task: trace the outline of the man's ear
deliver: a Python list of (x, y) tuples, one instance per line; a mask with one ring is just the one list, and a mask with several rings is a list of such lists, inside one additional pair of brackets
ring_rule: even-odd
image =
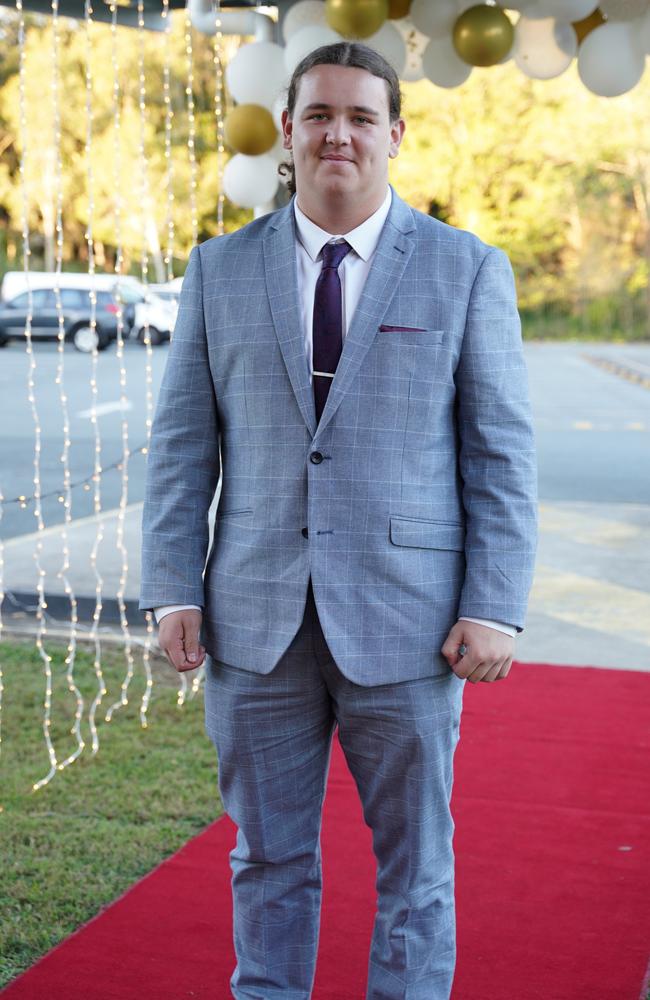
[(405, 130), (405, 123), (403, 119), (400, 118), (391, 124), (390, 131), (391, 140), (389, 150), (389, 157), (394, 158), (398, 156), (400, 146)]
[(281, 119), (283, 134), (283, 149), (292, 149), (291, 139), (292, 135), (292, 121), (288, 113), (288, 109), (286, 108), (282, 111)]

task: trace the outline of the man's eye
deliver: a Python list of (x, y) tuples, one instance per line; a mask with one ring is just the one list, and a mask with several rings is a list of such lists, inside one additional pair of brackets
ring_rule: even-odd
[(327, 116), (323, 113), (314, 113), (311, 117), (313, 119), (324, 118)]
[(369, 119), (362, 116), (356, 116), (354, 120), (359, 121), (365, 123), (369, 123), (370, 121)]

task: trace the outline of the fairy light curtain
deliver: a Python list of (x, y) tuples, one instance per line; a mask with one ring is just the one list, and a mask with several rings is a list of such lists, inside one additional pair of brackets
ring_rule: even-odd
[[(54, 218), (54, 269), (64, 273), (65, 183), (66, 160), (62, 138), (67, 108), (61, 85), (61, 38), (71, 23), (59, 15), (58, 0), (52, 0), (50, 66), (31, 63), (22, 0), (16, 0), (19, 57), (18, 92), (22, 250), (29, 300), (23, 347), (26, 361), (26, 392), (33, 434), (32, 489), (14, 498), (0, 491), (0, 521), (9, 503), (33, 516), (33, 590), (37, 596), (35, 642), (43, 669), (43, 731), (45, 758), (50, 767), (33, 784), (34, 791), (43, 787), (87, 749), (94, 755), (100, 747), (99, 719), (109, 722), (129, 700), (129, 688), (137, 670), (144, 673), (145, 689), (140, 699), (140, 723), (145, 728), (153, 681), (150, 658), (154, 632), (152, 615), (146, 614), (146, 631), (128, 619), (129, 551), (124, 527), (129, 503), (129, 465), (134, 455), (146, 455), (154, 414), (153, 348), (146, 313), (144, 331), (145, 383), (130, 384), (125, 353), (126, 328), (123, 306), (118, 307), (115, 352), (119, 385), (119, 437), (121, 454), (117, 461), (104, 463), (99, 402), (103, 359), (95, 340), (88, 368), (93, 464), (82, 477), (72, 478), (71, 454), (76, 444), (72, 436), (66, 378), (71, 348), (65, 341), (64, 313), (58, 281), (55, 290), (57, 319), (56, 358), (57, 419), (61, 436), (59, 501), (63, 509), (63, 523), (59, 521), (60, 557), (57, 571), (47, 570), (42, 554), (48, 526), (43, 501), (52, 491), (43, 491), (43, 458), (44, 431), (39, 394), (39, 355), (33, 334), (32, 247), (37, 233), (29, 230), (36, 185), (40, 183), (37, 155), (40, 144), (48, 144), (53, 162), (51, 198)], [(93, 20), (92, 0), (85, 0), (84, 16), (76, 28), (84, 37), (84, 174), (88, 217), (84, 235), (89, 275), (101, 274), (106, 240), (106, 218), (97, 239), (96, 182), (93, 151), (99, 135), (96, 125), (97, 84), (95, 74), (96, 44), (110, 33), (112, 154), (110, 214), (115, 277), (125, 275), (125, 222), (124, 176), (126, 142), (133, 144), (133, 115), (124, 135), (126, 101), (123, 82), (132, 67), (120, 64), (120, 40), (137, 31), (137, 171), (132, 180), (138, 191), (141, 282), (150, 283), (150, 249), (162, 235), (164, 279), (172, 280), (176, 240), (174, 213), (174, 130), (178, 120), (184, 132), (189, 181), (186, 195), (193, 245), (199, 234), (197, 140), (195, 97), (195, 46), (200, 43), (212, 63), (213, 109), (217, 156), (216, 232), (223, 233), (223, 85), (226, 46), (233, 53), (240, 40), (222, 36), (220, 3), (213, 3), (215, 33), (209, 39), (194, 30), (188, 9), (171, 13), (168, 0), (163, 0), (164, 33), (155, 40), (164, 52), (160, 76), (154, 77), (146, 58), (152, 35), (145, 27), (143, 0), (137, 0), (137, 28), (118, 27), (117, 6), (112, 4), (110, 25)], [(71, 541), (75, 517), (75, 497), (81, 490), (91, 494), (94, 535), (89, 557), (94, 589), (94, 606), (89, 624), (80, 621), (78, 600), (70, 572), (78, 556)], [(71, 746), (55, 746), (51, 737), (54, 648), (63, 627), (65, 634), (65, 682), (75, 706)], [(108, 599), (117, 602), (125, 670), (116, 700), (106, 705), (108, 690), (103, 670), (102, 612)], [(164, 162), (161, 187), (152, 193), (150, 175), (151, 140), (148, 103), (162, 91), (165, 133), (156, 136)], [(29, 98), (35, 99), (30, 74), (37, 76), (41, 101), (50, 101), (51, 135), (36, 136), (28, 127)], [(78, 640), (88, 641), (93, 655), (94, 697), (84, 701), (76, 680)], [(107, 586), (105, 566), (107, 517), (115, 517), (112, 557), (118, 556), (119, 580), (116, 588)], [(53, 585), (66, 596), (67, 621), (58, 618), (54, 632), (46, 598)], [(120, 476), (118, 508), (104, 509), (103, 492), (108, 474)], [(198, 691), (205, 671), (201, 668), (191, 682), (180, 674), (177, 698), (179, 705)], [(172, 60), (180, 54), (186, 70), (183, 91), (173, 107)], [(145, 393), (144, 428), (129, 422), (130, 396)], [(161, 233), (152, 233), (152, 197), (166, 206)], [(13, 584), (5, 575), (5, 548), (0, 541), (0, 605)], [(90, 328), (95, 334), (97, 326), (97, 293), (89, 290)], [(0, 645), (0, 741), (2, 736), (2, 699), (5, 692)], [(0, 616), (0, 640), (7, 630)]]

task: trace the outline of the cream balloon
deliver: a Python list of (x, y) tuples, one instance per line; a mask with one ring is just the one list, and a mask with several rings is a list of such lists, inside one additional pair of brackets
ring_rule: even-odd
[(406, 60), (405, 65), (400, 75), (401, 81), (412, 82), (422, 79), (424, 75), (422, 64), (422, 55), (429, 41), (428, 37), (420, 32), (413, 24), (410, 18), (403, 18), (393, 22), (404, 38), (406, 50)]
[(290, 6), (283, 20), (282, 33), (286, 43), (296, 32), (305, 27), (312, 26), (326, 26), (325, 5), (322, 0), (300, 0)]
[(458, 15), (458, 10), (455, 0), (418, 0), (413, 0), (410, 10), (409, 18), (416, 28), (429, 38), (439, 38), (450, 36), (453, 25)]
[(402, 77), (406, 65), (407, 53), (406, 44), (403, 37), (398, 28), (395, 27), (396, 21), (386, 21), (375, 34), (363, 39), (363, 43), (381, 54), (391, 65), (399, 77)]
[(284, 59), (285, 50), (279, 45), (269, 42), (255, 42), (242, 45), (228, 65), (225, 72), (226, 82), (232, 96), (240, 104), (259, 104), (271, 110), (278, 95), (287, 82), (287, 72)]
[(471, 75), (472, 67), (459, 58), (455, 50), (451, 37), (439, 39), (431, 39), (424, 51), (422, 57), (422, 65), (424, 74), (431, 82), (440, 87), (453, 88), (461, 85)]
[(629, 25), (621, 22), (608, 22), (598, 27), (585, 37), (579, 48), (578, 57), (578, 71), (583, 84), (592, 92), (603, 97), (613, 97), (621, 95), (632, 89), (641, 79), (645, 66), (645, 56), (636, 43), (634, 34)]
[(648, 0), (603, 0), (599, 4), (600, 8), (607, 17), (610, 22), (621, 21), (629, 21), (642, 16), (648, 11)]
[(277, 171), (278, 163), (269, 153), (258, 156), (249, 156), (242, 154), (236, 154), (227, 163), (223, 173), (223, 188), (226, 195), (232, 203), (242, 207), (251, 208), (266, 204), (274, 197), (278, 188), (280, 179)]
[(578, 46), (577, 36), (571, 24), (560, 24), (552, 18), (540, 20), (531, 20), (524, 16), (519, 19), (515, 29), (515, 39), (513, 55), (515, 63), (526, 76), (535, 79), (551, 79), (560, 75), (568, 68), (577, 52)]
[(300, 61), (307, 55), (318, 47), (336, 42), (343, 41), (340, 35), (327, 26), (312, 25), (302, 28), (291, 36), (284, 51), (285, 67), (290, 75)]

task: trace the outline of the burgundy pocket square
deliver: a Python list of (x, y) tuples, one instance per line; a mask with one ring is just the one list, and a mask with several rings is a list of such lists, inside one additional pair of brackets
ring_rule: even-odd
[(402, 326), (380, 325), (379, 330), (383, 332), (427, 332), (427, 328), (421, 328)]

